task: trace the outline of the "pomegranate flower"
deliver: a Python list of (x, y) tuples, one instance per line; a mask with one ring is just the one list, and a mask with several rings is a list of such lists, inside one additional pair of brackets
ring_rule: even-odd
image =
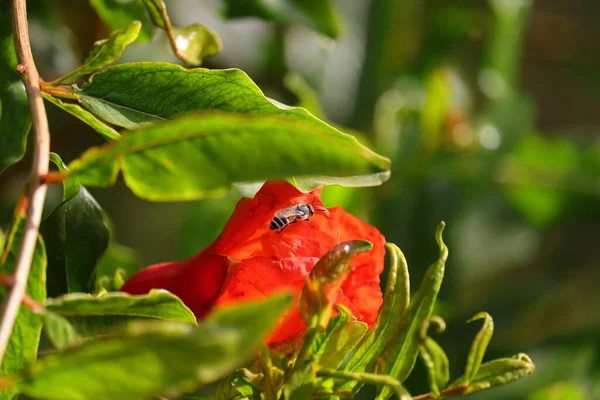
[[(366, 323), (371, 327), (376, 319), (383, 300), (378, 278), (383, 270), (385, 240), (378, 230), (338, 207), (326, 209), (320, 198), (320, 188), (308, 193), (303, 193), (287, 182), (266, 182), (254, 198), (243, 198), (237, 205), (233, 214), (219, 237), (210, 245), (195, 256), (183, 261), (158, 264), (139, 271), (126, 282), (121, 290), (133, 294), (144, 294), (155, 288), (163, 288), (175, 294), (200, 318), (216, 307), (226, 304), (265, 297), (277, 291), (287, 290), (299, 295), (311, 270), (318, 260), (335, 245), (348, 240), (367, 240), (373, 244), (372, 250), (355, 257), (350, 266), (352, 270), (338, 292), (335, 303), (347, 307), (357, 319)], [(304, 325), (300, 317), (297, 301), (296, 306), (289, 310), (267, 342), (276, 343), (293, 337), (304, 330)], [(302, 209), (298, 218), (274, 219), (281, 210), (297, 205), (311, 205)]]

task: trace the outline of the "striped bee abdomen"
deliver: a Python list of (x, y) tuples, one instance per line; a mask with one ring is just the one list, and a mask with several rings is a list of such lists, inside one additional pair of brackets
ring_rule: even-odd
[(271, 222), (270, 225), (270, 230), (272, 230), (279, 229), (284, 227), (289, 223), (288, 220), (277, 216), (275, 216)]

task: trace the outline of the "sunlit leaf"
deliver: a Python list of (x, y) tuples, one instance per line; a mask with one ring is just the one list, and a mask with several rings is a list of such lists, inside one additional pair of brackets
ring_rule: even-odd
[(49, 299), (46, 303), (47, 310), (66, 318), (81, 335), (94, 335), (106, 332), (117, 324), (133, 319), (144, 318), (151, 318), (196, 324), (196, 317), (178, 297), (165, 290), (152, 290), (148, 294), (135, 296), (120, 292), (107, 293), (100, 296), (94, 296), (84, 293), (71, 293), (60, 297)]
[(361, 339), (367, 331), (368, 327), (365, 323), (354, 320), (350, 311), (342, 306), (337, 306), (338, 314), (330, 321), (326, 331), (322, 336), (321, 340), (315, 345), (315, 352), (318, 357), (320, 366), (326, 368), (337, 369), (340, 365)]
[(112, 31), (126, 29), (135, 20), (142, 22), (141, 30), (137, 39), (138, 42), (147, 42), (152, 36), (154, 29), (150, 16), (146, 10), (141, 0), (90, 0), (90, 4), (96, 11), (103, 23)]
[[(327, 335), (335, 335), (336, 329), (335, 325), (329, 330), (331, 316), (333, 305), (342, 284), (351, 271), (349, 267), (354, 257), (371, 249), (372, 243), (362, 240), (354, 240), (339, 243), (321, 257), (312, 269), (307, 279), (300, 296), (300, 315), (308, 329), (287, 383), (284, 388), (285, 399), (309, 399), (317, 384), (317, 367), (328, 346), (327, 342), (329, 338), (336, 339)], [(342, 323), (343, 319), (349, 319), (350, 313), (341, 309), (339, 318), (335, 324)], [(343, 354), (339, 354), (341, 361), (345, 358)], [(331, 343), (334, 349), (337, 347), (335, 343)], [(359, 340), (355, 336), (352, 340)]]
[(88, 56), (80, 66), (73, 71), (64, 76), (59, 78), (51, 83), (52, 85), (71, 84), (75, 82), (81, 77), (97, 71), (110, 64), (114, 63), (123, 53), (128, 45), (135, 41), (139, 34), (142, 24), (138, 21), (132, 21), (125, 29), (112, 32), (109, 38), (97, 41), (94, 45)]
[(27, 136), (31, 126), (31, 122), (28, 102), (24, 86), (16, 70), (18, 63), (12, 33), (12, 25), (10, 15), (10, 2), (4, 0), (0, 5), (0, 174), (7, 168), (21, 159), (25, 153)]
[(391, 243), (387, 243), (386, 248), (390, 257), (390, 264), (384, 296), (383, 305), (375, 325), (373, 329), (365, 341), (362, 342), (345, 367), (345, 371), (354, 372), (373, 371), (375, 367), (375, 363), (377, 359), (383, 352), (387, 344), (392, 338), (395, 332), (397, 326), (404, 317), (409, 304), (410, 288), (410, 282), (407, 263), (403, 254), (397, 246)]
[(266, 98), (262, 92), (244, 72), (236, 69), (218, 70), (210, 70), (201, 68), (187, 69), (177, 65), (166, 63), (131, 63), (113, 66), (92, 76), (89, 83), (83, 85), (82, 90), (73, 93), (84, 106), (101, 118), (113, 124), (129, 129), (133, 129), (144, 123), (158, 121), (180, 115), (193, 110), (218, 110), (246, 114), (273, 115), (288, 116), (321, 128), (336, 129), (316, 118), (304, 109), (286, 106)]
[[(63, 202), (41, 224), (40, 231), (47, 245), (48, 259), (48, 288), (49, 296), (53, 297), (70, 292), (84, 292), (93, 290), (95, 279), (95, 268), (98, 261), (108, 246), (109, 240), (108, 227), (101, 208), (85, 188), (80, 185), (78, 179), (67, 179), (64, 184), (64, 193)], [(51, 159), (62, 171), (66, 171), (61, 159), (58, 155), (52, 154)]]
[[(393, 338), (387, 345), (377, 364), (377, 372), (381, 374), (388, 374), (402, 382), (406, 379), (412, 370), (419, 352), (419, 339), (417, 334), (423, 323), (430, 318), (443, 279), (448, 250), (442, 239), (442, 233), (445, 225), (442, 221), (436, 230), (436, 239), (440, 252), (438, 260), (428, 268), (419, 289), (413, 298)], [(377, 399), (388, 399), (392, 394), (389, 388), (383, 387)]]
[(281, 295), (259, 302), (251, 302), (238, 306), (225, 308), (211, 315), (197, 328), (190, 325), (171, 322), (151, 323), (139, 321), (128, 325), (122, 332), (107, 337), (89, 340), (76, 347), (47, 355), (15, 378), (18, 389), (29, 396), (53, 400), (108, 399), (123, 400), (145, 398), (161, 394), (171, 396), (196, 389), (200, 385), (212, 382), (224, 376), (250, 358), (255, 348), (269, 332), (281, 314), (290, 304), (292, 296)]
[[(535, 366), (529, 357), (524, 354), (519, 354), (511, 358), (504, 358), (498, 359), (482, 364), (477, 374), (466, 387), (464, 393), (467, 394), (472, 393), (486, 389), (507, 384), (533, 373)], [(464, 386), (465, 376), (456, 380), (449, 388), (454, 388)]]
[(195, 23), (182, 28), (177, 28), (173, 30), (176, 45), (177, 45), (178, 54), (185, 56), (184, 60), (188, 65), (197, 66), (201, 65), (204, 58), (218, 54), (222, 48), (222, 43), (220, 38), (216, 32), (210, 28), (201, 24)]
[(141, 197), (157, 201), (188, 200), (223, 194), (236, 182), (248, 182), (301, 175), (324, 174), (350, 178), (389, 168), (389, 162), (361, 145), (353, 137), (327, 129), (319, 129), (311, 124), (306, 125), (294, 119), (275, 117), (242, 116), (223, 113), (202, 113), (184, 116), (175, 120), (144, 127), (100, 148), (92, 148), (69, 165), (69, 177), (76, 178), (84, 184), (92, 186), (108, 186), (115, 182), (120, 168), (123, 172), (125, 181), (135, 194)]
[(77, 104), (67, 103), (46, 93), (41, 93), (46, 100), (60, 108), (79, 119), (91, 127), (103, 136), (107, 140), (114, 140), (120, 137), (120, 134), (108, 125), (94, 116), (94, 115)]
[(224, 3), (224, 13), (227, 18), (235, 18), (253, 16), (262, 18), (267, 20), (302, 23), (320, 32), (333, 38), (338, 37), (340, 30), (340, 24), (339, 19), (334, 9), (332, 0), (279, 0), (275, 1), (257, 0), (226, 0)]
[(449, 361), (444, 351), (434, 340), (427, 336), (427, 331), (432, 321), (436, 324), (438, 333), (445, 331), (445, 323), (440, 317), (431, 317), (421, 328), (420, 337), (421, 343), (419, 347), (419, 353), (427, 370), (430, 389), (435, 396), (439, 396), (440, 390), (444, 389), (449, 380)]
[(313, 328), (320, 325), (323, 329), (327, 328), (336, 295), (345, 278), (351, 271), (349, 267), (354, 257), (361, 253), (371, 250), (373, 246), (370, 242), (363, 240), (344, 241), (335, 246), (319, 259), (319, 260), (312, 269), (307, 279), (300, 296), (300, 314), (308, 328)]
[(198, 23), (192, 24), (182, 28), (176, 28), (172, 26), (164, 0), (142, 0), (156, 26), (166, 31), (176, 56), (186, 63), (193, 66), (197, 66), (201, 65), (203, 58), (209, 56), (216, 55), (221, 51), (222, 45), (221, 40), (217, 33), (208, 27)]
[[(0, 368), (0, 372), (4, 375), (15, 373), (22, 370), (25, 366), (35, 361), (39, 343), (42, 326), (42, 317), (25, 306), (21, 306), (17, 315), (11, 336)], [(43, 303), (46, 297), (46, 258), (44, 242), (38, 237), (33, 256), (26, 288), (26, 294), (34, 301)], [(10, 245), (8, 252), (3, 251), (7, 256), (0, 268), (0, 272), (3, 276), (7, 276), (14, 272), (15, 264), (22, 237), (22, 231), (24, 224), (20, 217), (17, 218), (7, 238), (6, 245)], [(18, 392), (13, 388), (0, 387), (0, 399), (12, 399)], [(7, 295), (7, 287), (3, 282), (0, 286), (0, 301), (4, 302)]]
[(489, 314), (481, 311), (467, 322), (471, 322), (480, 319), (485, 319), (481, 329), (477, 334), (472, 344), (467, 358), (467, 362), (465, 372), (466, 383), (469, 383), (477, 374), (478, 369), (479, 369), (488, 346), (493, 334), (494, 328), (493, 320)]

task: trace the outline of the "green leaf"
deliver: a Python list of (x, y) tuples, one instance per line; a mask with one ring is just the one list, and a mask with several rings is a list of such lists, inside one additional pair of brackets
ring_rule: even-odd
[(318, 344), (316, 344), (314, 352), (319, 361), (319, 365), (323, 368), (337, 369), (362, 338), (367, 331), (368, 327), (365, 323), (354, 320), (350, 311), (343, 307), (337, 305), (338, 314), (330, 322), (326, 330)]
[(269, 332), (281, 314), (291, 304), (292, 296), (280, 295), (265, 300), (222, 309), (211, 315), (197, 328), (190, 325), (171, 322), (155, 322), (139, 321), (129, 324), (123, 332), (112, 336), (89, 340), (79, 346), (45, 356), (32, 366), (14, 378), (20, 391), (32, 397), (40, 397), (50, 400), (109, 399), (120, 400), (147, 398), (162, 394), (170, 397), (179, 393), (192, 391), (200, 385), (212, 382), (226, 375), (251, 358), (255, 348)]
[(225, 0), (223, 14), (228, 18), (235, 18), (253, 16), (272, 21), (297, 22), (302, 23), (330, 37), (335, 38), (339, 35), (340, 29), (340, 24), (339, 19), (333, 7), (332, 1), (328, 0), (278, 0), (274, 1), (260, 0)]
[[(14, 326), (0, 370), (3, 376), (14, 373), (19, 371), (36, 360), (42, 325), (42, 317), (28, 308), (21, 306), (17, 315)], [(46, 255), (43, 241), (38, 237), (33, 256), (26, 291), (27, 295), (36, 302), (43, 303), (46, 297)], [(0, 267), (0, 274), (7, 276), (14, 272), (15, 264), (21, 240), (24, 223), (18, 216), (5, 243), (10, 246), (5, 262)], [(13, 388), (0, 387), (0, 399), (12, 399), (18, 392)], [(0, 284), (0, 302), (5, 301), (7, 294), (6, 284)]]
[[(334, 301), (333, 293), (338, 291), (344, 279), (351, 271), (349, 267), (354, 257), (360, 254), (372, 250), (373, 243), (363, 240), (350, 240), (338, 244), (321, 257), (310, 272), (300, 296), (300, 315), (308, 329), (326, 329), (329, 323)], [(304, 347), (310, 341), (305, 338)]]
[(21, 159), (25, 153), (27, 136), (31, 126), (31, 121), (27, 97), (24, 86), (16, 70), (18, 63), (13, 40), (10, 12), (10, 2), (4, 0), (0, 5), (0, 174), (7, 168)]
[(440, 317), (432, 317), (424, 323), (421, 328), (419, 352), (427, 370), (429, 383), (431, 392), (437, 397), (440, 393), (440, 390), (444, 389), (449, 380), (449, 361), (444, 351), (434, 340), (427, 336), (427, 332), (432, 321), (437, 325), (437, 332), (440, 333), (445, 330), (445, 322)]
[[(326, 330), (330, 324), (334, 299), (346, 276), (352, 271), (348, 268), (353, 258), (361, 253), (371, 250), (372, 243), (362, 240), (353, 240), (339, 243), (321, 257), (312, 269), (307, 279), (300, 296), (300, 315), (306, 327), (304, 339), (284, 389), (284, 398), (298, 400), (311, 398), (317, 384), (317, 372), (321, 357), (328, 349), (328, 335), (332, 334), (332, 330)], [(350, 313), (342, 308), (340, 312), (340, 319), (336, 323), (341, 323), (344, 319), (349, 320)], [(338, 328), (334, 325), (331, 329), (335, 332)], [(339, 355), (343, 359), (346, 355)], [(332, 343), (335, 349), (336, 344)]]
[[(108, 246), (109, 240), (109, 234), (108, 227), (101, 208), (85, 188), (80, 185), (78, 180), (69, 178), (64, 184), (64, 201), (41, 224), (40, 231), (47, 245), (48, 257), (48, 288), (49, 296), (54, 297), (69, 292), (77, 292), (92, 291), (95, 281), (95, 268), (98, 261)], [(64, 173), (65, 169), (59, 156), (53, 153), (50, 158)]]
[(70, 103), (66, 103), (46, 93), (42, 93), (42, 95), (46, 100), (79, 119), (91, 127), (104, 137), (107, 140), (115, 140), (119, 138), (120, 134), (108, 125), (96, 117), (90, 112), (86, 110), (77, 104)]
[[(410, 298), (410, 282), (407, 263), (404, 255), (398, 247), (391, 243), (387, 243), (386, 248), (390, 258), (390, 266), (388, 274), (383, 304), (375, 325), (368, 337), (360, 345), (344, 368), (348, 372), (361, 372), (365, 371), (372, 372), (375, 368), (375, 362), (392, 338), (399, 323), (404, 319)], [(351, 390), (348, 386), (344, 390)]]
[(285, 106), (267, 99), (257, 86), (243, 71), (235, 69), (213, 70), (200, 68), (188, 69), (170, 63), (131, 63), (113, 66), (92, 76), (88, 84), (84, 84), (80, 92), (75, 92), (82, 104), (101, 118), (113, 124), (129, 129), (137, 128), (141, 123), (154, 122), (180, 115), (193, 110), (216, 110), (247, 114), (272, 115), (288, 116), (302, 122), (309, 123), (321, 129), (337, 130), (316, 118), (304, 109)]
[(183, 28), (173, 28), (165, 4), (163, 0), (142, 0), (156, 26), (166, 31), (176, 56), (186, 63), (193, 66), (197, 66), (201, 65), (203, 58), (209, 56), (216, 55), (221, 51), (222, 45), (221, 39), (215, 31), (201, 24), (192, 24)]
[[(525, 354), (519, 354), (511, 358), (504, 358), (498, 359), (482, 364), (474, 378), (465, 389), (464, 394), (469, 394), (486, 389), (503, 385), (510, 383), (530, 374), (535, 370), (535, 366), (529, 357)], [(455, 388), (464, 386), (466, 376), (462, 376), (448, 388)]]
[(201, 24), (195, 23), (182, 28), (173, 29), (173, 33), (177, 47), (177, 53), (188, 65), (197, 66), (201, 65), (204, 58), (215, 55), (221, 52), (222, 47), (222, 43), (220, 38), (216, 32), (210, 28)]
[(480, 312), (471, 318), (468, 322), (471, 322), (480, 319), (484, 319), (483, 326), (477, 334), (471, 346), (467, 359), (465, 374), (466, 381), (464, 382), (467, 384), (476, 376), (479, 369), (488, 346), (493, 334), (494, 328), (493, 320), (489, 314), (485, 312)]
[[(436, 231), (436, 239), (440, 252), (438, 260), (428, 268), (419, 289), (411, 301), (409, 307), (399, 325), (392, 340), (388, 343), (382, 355), (377, 364), (377, 372), (381, 374), (388, 374), (395, 378), (402, 383), (407, 378), (415, 364), (419, 351), (419, 330), (424, 322), (430, 318), (443, 279), (448, 250), (442, 239), (442, 234), (445, 225), (442, 221)], [(392, 394), (388, 387), (383, 387), (377, 398), (382, 399), (388, 399)]]
[(139, 34), (142, 24), (138, 21), (132, 21), (125, 29), (112, 32), (108, 38), (95, 42), (89, 55), (80, 66), (73, 71), (51, 83), (52, 85), (71, 84), (75, 82), (81, 77), (95, 72), (116, 61), (123, 53), (128, 45), (135, 41)]
[(137, 39), (138, 42), (146, 42), (152, 37), (154, 29), (151, 19), (141, 0), (90, 0), (90, 3), (95, 10), (102, 21), (111, 31), (126, 29), (133, 21), (140, 21), (142, 25), (141, 30)]
[(166, 30), (168, 25), (170, 25), (170, 21), (167, 21), (168, 17), (168, 14), (166, 14), (166, 6), (163, 0), (142, 0), (143, 5), (145, 6), (149, 14), (154, 25), (162, 29)]
[(133, 319), (146, 318), (151, 318), (196, 324), (196, 317), (178, 297), (165, 290), (151, 290), (148, 294), (136, 296), (120, 292), (113, 292), (98, 296), (94, 296), (84, 293), (71, 293), (57, 298), (49, 299), (46, 303), (46, 309), (67, 319), (80, 334), (90, 336), (106, 332), (116, 324)]
[(62, 349), (81, 340), (80, 336), (67, 319), (56, 314), (46, 310), (43, 314), (43, 324), (46, 335), (55, 348)]
[[(367, 175), (375, 171), (385, 171), (389, 166), (389, 162), (361, 145), (352, 137), (326, 128), (318, 129), (312, 124), (304, 124), (294, 118), (241, 115), (214, 112), (188, 115), (175, 120), (144, 127), (100, 148), (92, 148), (69, 165), (69, 177), (77, 178), (84, 184), (92, 186), (108, 186), (115, 182), (119, 169), (123, 171), (125, 182), (135, 194), (143, 198), (158, 201), (188, 200), (224, 194), (232, 184), (301, 175), (323, 174), (342, 177), (346, 176)], [(371, 184), (379, 184), (382, 180), (373, 180)]]

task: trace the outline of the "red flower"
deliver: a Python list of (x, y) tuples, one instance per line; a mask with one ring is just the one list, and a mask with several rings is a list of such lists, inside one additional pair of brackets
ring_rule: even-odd
[[(375, 321), (382, 302), (382, 295), (379, 284), (379, 276), (383, 269), (385, 239), (376, 228), (366, 224), (340, 207), (325, 209), (320, 198), (320, 188), (308, 193), (303, 193), (287, 182), (267, 182), (252, 199), (242, 198), (220, 236), (208, 247), (192, 258), (179, 262), (158, 264), (142, 270), (130, 278), (122, 287), (123, 291), (133, 294), (145, 294), (153, 288), (164, 288), (177, 295), (200, 318), (209, 312), (213, 307), (247, 299), (262, 298), (276, 291), (291, 290), (299, 296), (309, 272), (321, 256), (338, 243), (349, 240), (361, 239), (373, 242), (373, 250), (355, 257), (351, 265), (353, 271), (343, 284), (335, 302), (349, 308), (355, 317), (371, 326)], [(268, 227), (278, 210), (298, 204), (312, 204), (316, 213), (307, 221), (300, 220), (287, 226), (281, 233)], [(288, 314), (267, 342), (272, 343), (290, 338), (304, 329), (297, 304)]]

